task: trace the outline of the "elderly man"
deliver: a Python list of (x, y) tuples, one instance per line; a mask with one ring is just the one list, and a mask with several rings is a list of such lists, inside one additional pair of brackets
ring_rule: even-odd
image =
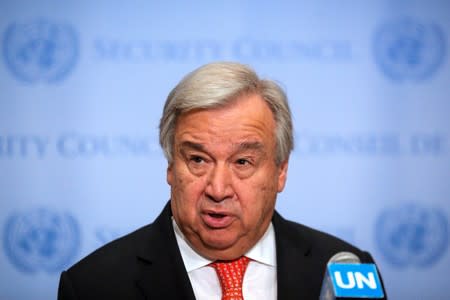
[(275, 210), (277, 194), (283, 190), (286, 182), (289, 156), (293, 146), (292, 121), (285, 93), (274, 81), (260, 80), (252, 69), (238, 63), (212, 63), (199, 68), (186, 76), (170, 93), (166, 102), (160, 124), (160, 142), (168, 161), (167, 181), (171, 188), (170, 200), (160, 215), (153, 223), (102, 247), (61, 274), (58, 299), (298, 299), (318, 299), (326, 265), (331, 256), (340, 251), (353, 251), (362, 261), (373, 262), (370, 255), (334, 237), (283, 219)]

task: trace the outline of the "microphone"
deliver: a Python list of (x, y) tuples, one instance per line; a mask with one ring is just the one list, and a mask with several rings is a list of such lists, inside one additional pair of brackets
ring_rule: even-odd
[(375, 264), (371, 264), (361, 263), (360, 259), (355, 254), (348, 252), (339, 252), (331, 257), (326, 268), (326, 272), (322, 286), (319, 300), (349, 300), (357, 298), (374, 299), (385, 299), (383, 288)]

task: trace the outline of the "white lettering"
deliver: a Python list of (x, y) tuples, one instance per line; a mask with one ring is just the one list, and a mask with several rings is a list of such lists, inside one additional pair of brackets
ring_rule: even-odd
[(334, 276), (336, 280), (336, 284), (340, 287), (344, 289), (351, 289), (355, 287), (355, 280), (354, 276), (352, 272), (347, 272), (347, 275), (348, 283), (344, 283), (340, 272), (339, 271), (335, 271), (334, 274)]
[(364, 284), (370, 288), (371, 289), (376, 289), (377, 287), (376, 280), (375, 282), (375, 277), (373, 272), (369, 272), (366, 277), (360, 272), (355, 272), (355, 276), (356, 282), (358, 288), (362, 289), (364, 288)]

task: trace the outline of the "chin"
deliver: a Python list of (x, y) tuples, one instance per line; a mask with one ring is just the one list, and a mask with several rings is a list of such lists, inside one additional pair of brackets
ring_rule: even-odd
[[(228, 239), (220, 238), (220, 236), (215, 236), (213, 237), (203, 239), (203, 242), (206, 247), (211, 250), (218, 251), (224, 251), (232, 247), (236, 244), (236, 240), (232, 239), (233, 240)], [(220, 235), (220, 233), (216, 234)]]
[(232, 246), (233, 244), (233, 243), (227, 240), (219, 239), (209, 239), (205, 241), (205, 244), (208, 245), (209, 248), (214, 249), (220, 250), (224, 250)]

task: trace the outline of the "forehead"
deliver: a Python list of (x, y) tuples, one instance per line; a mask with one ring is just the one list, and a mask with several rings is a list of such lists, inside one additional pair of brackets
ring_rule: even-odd
[(225, 106), (211, 109), (194, 110), (180, 115), (177, 121), (175, 132), (175, 144), (179, 145), (187, 141), (199, 144), (217, 144), (238, 145), (243, 143), (250, 144), (257, 142), (261, 144), (272, 144), (275, 138), (275, 123), (273, 114), (268, 105), (259, 95), (242, 95)]

